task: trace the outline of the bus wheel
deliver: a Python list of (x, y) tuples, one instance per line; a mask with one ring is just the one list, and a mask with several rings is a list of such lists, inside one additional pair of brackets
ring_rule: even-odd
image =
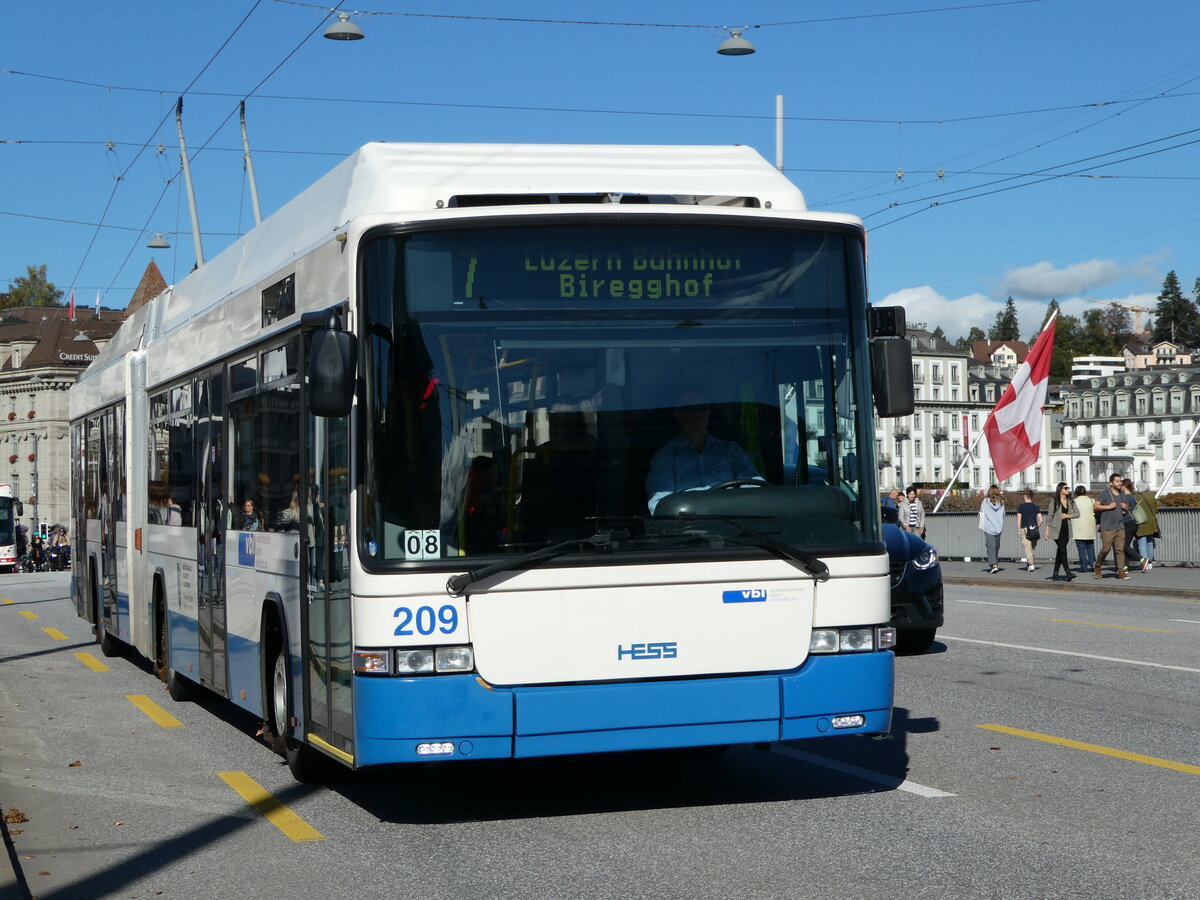
[(284, 757), (294, 778), (301, 783), (320, 783), (331, 779), (335, 773), (335, 765), (320, 753), (289, 736), (290, 726), (290, 678), (287, 651), (281, 648), (276, 653), (272, 667), (270, 720), (269, 725), (269, 743), (274, 751)]
[(181, 675), (170, 666), (168, 628), (165, 610), (162, 610), (159, 620), (159, 647), (160, 657), (158, 661), (159, 676), (166, 684), (169, 696), (176, 702), (187, 702), (195, 699), (197, 691), (195, 683)]
[(103, 622), (97, 623), (97, 638), (102, 654), (106, 657), (110, 658), (120, 656), (123, 650), (123, 644), (116, 638), (112, 634), (108, 632)]

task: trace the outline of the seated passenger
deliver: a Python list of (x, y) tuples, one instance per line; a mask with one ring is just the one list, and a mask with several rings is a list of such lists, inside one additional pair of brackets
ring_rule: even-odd
[(261, 523), (253, 500), (247, 497), (242, 504), (242, 519), (240, 531), (259, 531), (261, 528)]
[(733, 480), (752, 479), (766, 482), (754, 467), (748, 455), (736, 442), (718, 439), (708, 433), (711, 405), (702, 391), (691, 389), (682, 394), (673, 414), (681, 433), (666, 443), (653, 457), (646, 480), (649, 510), (653, 514), (658, 503), (664, 497), (675, 492), (704, 489)]

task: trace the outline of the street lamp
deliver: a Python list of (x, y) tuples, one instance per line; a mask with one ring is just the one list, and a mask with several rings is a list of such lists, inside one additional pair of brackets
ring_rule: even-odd
[(351, 13), (338, 12), (338, 21), (330, 25), (323, 35), (326, 39), (346, 41), (362, 40), (365, 36), (359, 26), (350, 21)]
[(756, 52), (756, 47), (741, 35), (744, 29), (729, 28), (730, 37), (721, 44), (716, 52), (721, 55), (734, 56), (750, 55)]

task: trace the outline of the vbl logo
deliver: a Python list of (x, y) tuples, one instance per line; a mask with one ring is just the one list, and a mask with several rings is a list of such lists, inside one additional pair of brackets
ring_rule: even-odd
[(750, 589), (730, 590), (724, 591), (722, 597), (724, 603), (746, 603), (763, 602), (767, 600), (767, 590), (764, 588), (748, 588)]
[(672, 659), (677, 658), (677, 642), (653, 642), (651, 643), (635, 643), (625, 647), (618, 645), (618, 661), (626, 658), (634, 660), (655, 659)]

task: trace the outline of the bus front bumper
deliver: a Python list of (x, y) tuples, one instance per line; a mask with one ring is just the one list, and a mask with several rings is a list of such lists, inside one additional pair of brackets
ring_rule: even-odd
[[(884, 733), (890, 730), (894, 684), (893, 655), (890, 651), (809, 657), (800, 668), (789, 673), (642, 682), (496, 688), (471, 674), (412, 678), (355, 677), (355, 766), (454, 759), (528, 757), (696, 746), (757, 743), (859, 733)], [(835, 717), (862, 716), (862, 724), (835, 728)]]

